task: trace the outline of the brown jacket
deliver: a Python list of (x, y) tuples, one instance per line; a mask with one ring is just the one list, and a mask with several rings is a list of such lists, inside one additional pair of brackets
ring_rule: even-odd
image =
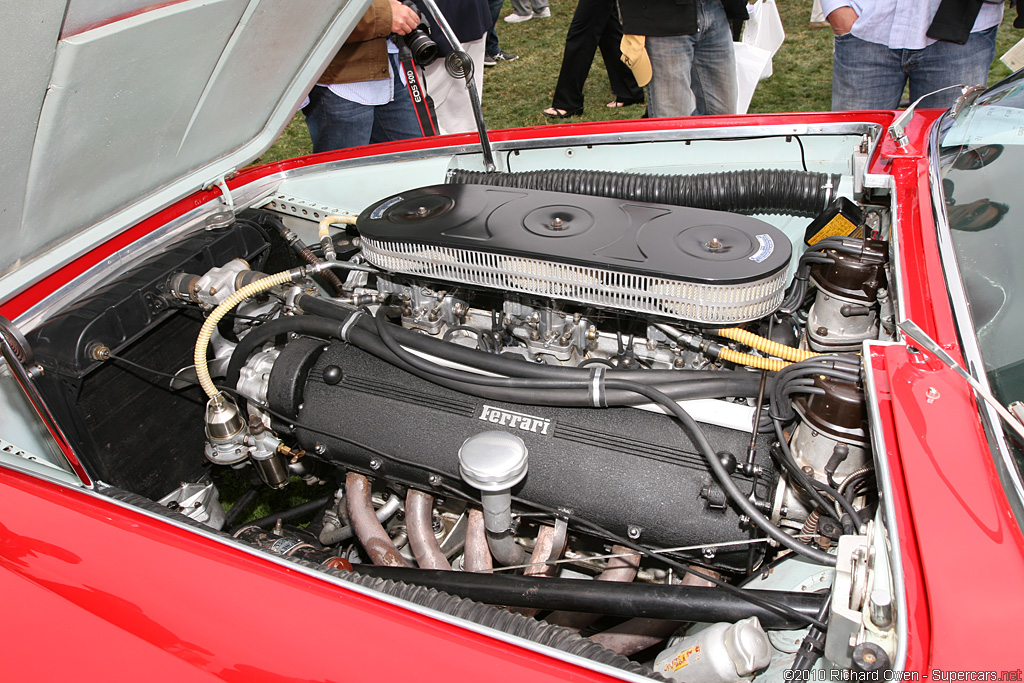
[(389, 0), (374, 0), (372, 5), (363, 16), (345, 43), (332, 60), (317, 82), (323, 84), (349, 83), (376, 80), (388, 77), (388, 58), (386, 40), (391, 31), (392, 21), (392, 14)]

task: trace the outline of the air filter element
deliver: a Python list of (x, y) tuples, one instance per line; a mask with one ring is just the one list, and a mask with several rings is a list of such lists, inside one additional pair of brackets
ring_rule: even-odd
[(364, 211), (357, 220), (364, 257), (383, 270), (446, 282), (454, 282), (712, 324), (731, 324), (757, 319), (774, 312), (782, 302), (791, 250), (789, 239), (775, 227), (751, 217), (723, 212), (544, 191), (465, 185), (440, 185), (416, 189), (389, 198)]

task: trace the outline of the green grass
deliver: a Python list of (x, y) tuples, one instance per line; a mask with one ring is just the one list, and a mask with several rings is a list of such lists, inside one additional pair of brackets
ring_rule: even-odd
[[(489, 130), (549, 124), (553, 121), (543, 117), (540, 112), (550, 104), (561, 61), (565, 35), (576, 3), (571, 0), (551, 0), (552, 17), (511, 25), (499, 20), (498, 33), (502, 49), (521, 55), (520, 59), (510, 63), (501, 63), (485, 70), (483, 106)], [(774, 58), (774, 75), (760, 83), (750, 106), (750, 113), (769, 113), (793, 111), (824, 111), (830, 108), (832, 38), (830, 29), (809, 27), (811, 0), (776, 0), (787, 34), (785, 42)], [(643, 106), (636, 106), (613, 110), (603, 105), (613, 99), (602, 61), (598, 52), (584, 90), (586, 107), (583, 116), (568, 121), (588, 121), (635, 118), (643, 114)], [(274, 146), (256, 162), (264, 163), (307, 154), (312, 150), (301, 112), (292, 121)], [(1020, 39), (1022, 32), (1012, 29), (1009, 14), (999, 31), (996, 56), (1001, 55)], [(1005, 77), (1010, 71), (996, 59), (990, 71), (990, 83)], [(510, 11), (507, 4), (503, 15)]]

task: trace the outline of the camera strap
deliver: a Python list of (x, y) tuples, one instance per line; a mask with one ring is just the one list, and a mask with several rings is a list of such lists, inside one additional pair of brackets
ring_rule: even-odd
[(404, 41), (397, 41), (399, 50), (399, 58), (405, 77), (408, 93), (413, 103), (416, 114), (423, 136), (434, 136), (438, 134), (438, 129), (435, 114), (427, 96), (425, 85), (418, 72), (411, 50), (405, 45)]

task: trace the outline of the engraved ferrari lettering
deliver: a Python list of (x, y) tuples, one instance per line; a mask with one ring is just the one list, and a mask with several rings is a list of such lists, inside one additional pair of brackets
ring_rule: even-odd
[(547, 436), (550, 431), (552, 424), (550, 419), (484, 405), (478, 419), (497, 425)]

